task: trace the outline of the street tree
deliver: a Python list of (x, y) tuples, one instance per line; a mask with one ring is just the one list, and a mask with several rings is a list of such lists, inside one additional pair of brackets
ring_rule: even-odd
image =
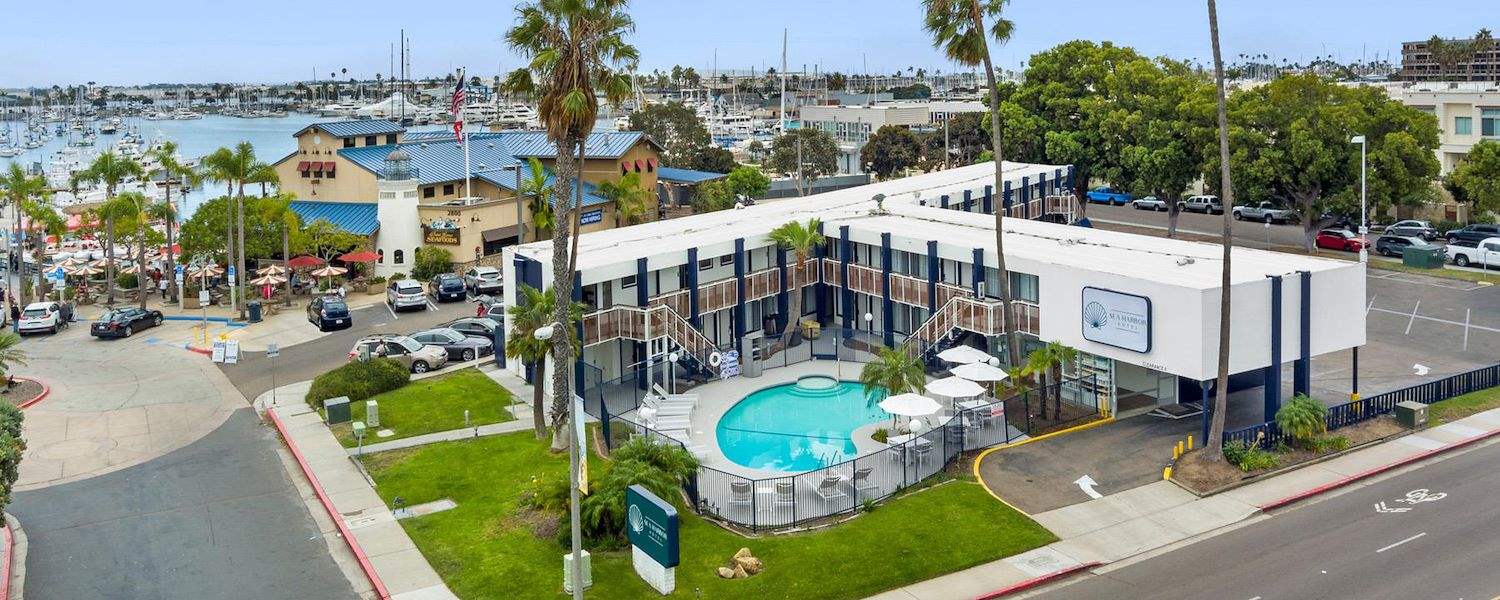
[(1461, 161), (1449, 176), (1453, 186), (1460, 190), (1462, 199), (1471, 204), (1470, 214), (1482, 214), (1486, 212), (1500, 212), (1500, 143), (1492, 140), (1484, 140), (1475, 144), (1462, 162)]
[(916, 134), (906, 127), (891, 125), (884, 125), (873, 134), (861, 150), (860, 159), (862, 170), (874, 173), (880, 180), (888, 179), (907, 169), (917, 167), (921, 162), (924, 149)]
[(814, 182), (819, 178), (837, 173), (839, 149), (832, 136), (825, 132), (814, 128), (799, 128), (782, 134), (774, 139), (766, 168), (783, 176), (793, 178), (800, 195), (806, 195)]
[[(73, 174), (70, 182), (74, 187), (83, 182), (91, 182), (104, 185), (106, 194), (105, 207), (115, 198), (119, 184), (129, 178), (142, 179), (146, 175), (140, 163), (130, 158), (121, 156), (112, 151), (107, 151), (95, 158), (88, 168)], [(114, 304), (115, 259), (114, 249), (115, 237), (115, 219), (119, 210), (102, 210), (106, 225), (106, 235), (105, 254), (107, 285), (107, 304)]]
[(1222, 440), (1227, 410), (1231, 321), (1231, 287), (1232, 213), (1235, 192), (1231, 175), (1230, 128), (1227, 113), (1226, 90), (1224, 68), (1221, 52), (1216, 0), (1207, 0), (1208, 15), (1214, 70), (1219, 157), (1218, 164), (1223, 212), (1221, 243), (1222, 247), (1217, 365), (1215, 397), (1203, 452), (1208, 461), (1220, 462), (1224, 461)]
[(736, 197), (752, 199), (760, 197), (769, 191), (771, 181), (760, 169), (753, 166), (746, 165), (737, 167), (728, 174), (725, 184)]

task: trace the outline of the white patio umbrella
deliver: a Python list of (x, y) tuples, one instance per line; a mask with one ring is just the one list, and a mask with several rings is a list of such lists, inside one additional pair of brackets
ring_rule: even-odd
[(267, 274), (247, 282), (251, 285), (259, 286), (270, 285), (277, 285), (287, 282), (286, 278), (280, 276), (269, 274)]
[(929, 415), (935, 413), (941, 409), (941, 405), (933, 399), (914, 393), (904, 393), (888, 397), (879, 403), (879, 407), (889, 414), (912, 417)]
[(948, 370), (950, 374), (975, 382), (1000, 382), (1009, 376), (1007, 372), (1000, 368), (983, 362), (960, 364)]
[(347, 269), (330, 265), (311, 271), (310, 275), (317, 277), (329, 277), (341, 275), (347, 272)]
[(943, 351), (938, 354), (938, 358), (947, 362), (955, 364), (982, 363), (990, 361), (993, 357), (982, 351), (967, 345), (960, 345)]
[(284, 276), (286, 273), (286, 268), (279, 265), (271, 265), (256, 270), (256, 274), (263, 276), (269, 275), (276, 276)]
[(959, 377), (951, 376), (930, 382), (926, 386), (926, 392), (950, 398), (966, 398), (978, 396), (984, 393), (984, 387), (972, 381)]

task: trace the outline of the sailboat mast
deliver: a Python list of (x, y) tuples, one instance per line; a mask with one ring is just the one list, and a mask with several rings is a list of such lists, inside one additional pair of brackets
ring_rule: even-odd
[(783, 29), (783, 45), (781, 57), (781, 69), (779, 73), (781, 77), (780, 86), (780, 110), (779, 115), (780, 133), (785, 133), (786, 123), (786, 65), (787, 43), (787, 29)]

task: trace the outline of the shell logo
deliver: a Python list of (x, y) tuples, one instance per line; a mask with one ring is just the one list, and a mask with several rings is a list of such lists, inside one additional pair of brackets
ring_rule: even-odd
[(1095, 301), (1091, 301), (1084, 307), (1083, 316), (1086, 323), (1091, 329), (1100, 329), (1109, 322), (1109, 314), (1107, 309), (1100, 303)]

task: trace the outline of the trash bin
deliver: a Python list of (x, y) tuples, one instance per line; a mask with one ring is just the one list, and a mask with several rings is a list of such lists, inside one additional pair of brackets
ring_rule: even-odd
[(250, 323), (257, 323), (262, 321), (262, 303), (256, 299), (247, 303), (248, 318)]
[(1432, 245), (1425, 245), (1421, 246), (1411, 246), (1403, 251), (1403, 265), (1429, 269), (1438, 269), (1442, 268), (1446, 258), (1445, 251), (1440, 247)]

